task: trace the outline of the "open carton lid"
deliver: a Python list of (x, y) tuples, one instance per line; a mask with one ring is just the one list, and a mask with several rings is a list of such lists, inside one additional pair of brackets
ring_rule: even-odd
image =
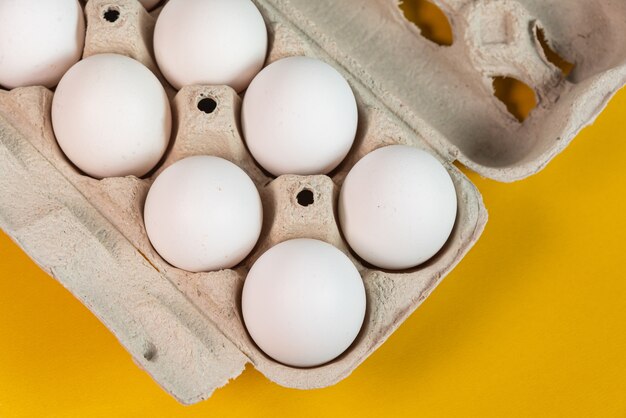
[[(441, 46), (421, 36), (419, 28), (405, 18), (396, 0), (287, 0), (264, 0), (276, 8), (283, 18), (290, 21), (372, 91), (388, 109), (420, 135), (448, 161), (456, 160), (485, 177), (506, 182), (522, 179), (537, 172), (566, 147), (582, 128), (592, 123), (610, 99), (626, 82), (626, 45), (620, 40), (626, 30), (626, 5), (623, 1), (587, 2), (572, 2), (565, 0), (433, 0), (449, 18), (454, 40), (452, 46)], [(523, 82), (535, 91), (537, 106), (525, 121), (519, 122), (494, 95), (493, 80), (497, 77), (511, 77)], [(576, 65), (567, 78), (547, 57), (542, 44), (544, 36), (548, 46)]]

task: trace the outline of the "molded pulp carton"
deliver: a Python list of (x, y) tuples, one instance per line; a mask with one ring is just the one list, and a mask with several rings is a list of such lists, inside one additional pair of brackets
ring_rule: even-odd
[[(0, 225), (41, 267), (70, 290), (104, 322), (136, 360), (164, 388), (184, 404), (200, 401), (241, 373), (248, 362), (270, 379), (284, 386), (307, 389), (331, 385), (349, 375), (414, 311), (479, 238), (488, 217), (478, 190), (452, 163), (456, 160), (484, 176), (509, 182), (536, 173), (567, 145), (582, 127), (591, 123), (626, 79), (626, 47), (622, 40), (626, 27), (626, 3), (620, 0), (597, 2), (558, 0), (435, 0), (450, 20), (455, 41), (450, 47), (440, 46), (422, 37), (418, 28), (406, 20), (394, 0), (255, 0), (267, 23), (270, 39), (268, 63), (290, 55), (314, 56), (332, 64), (347, 78), (357, 97), (360, 121), (356, 142), (347, 159), (331, 175), (270, 177), (249, 157), (240, 133), (239, 118), (241, 99), (229, 86), (190, 86), (176, 92), (164, 82), (173, 104), (174, 120), (173, 144), (161, 165), (149, 176), (96, 180), (83, 175), (63, 156), (54, 139), (50, 118), (52, 91), (38, 86), (0, 92)], [(334, 244), (353, 260), (365, 281), (368, 305), (364, 326), (356, 341), (342, 356), (325, 365), (305, 370), (276, 363), (257, 348), (244, 328), (240, 308), (240, 294), (246, 273), (258, 256), (278, 242), (297, 237), (317, 238)], [(381, 271), (365, 263), (349, 251), (336, 222), (337, 193), (349, 169), (369, 151), (388, 144), (407, 144), (428, 150), (442, 161), (453, 179), (458, 195), (458, 219), (448, 243), (433, 259), (413, 269), (399, 272)], [(152, 249), (143, 227), (142, 212), (145, 196), (156, 175), (176, 160), (195, 154), (219, 155), (236, 163), (253, 178), (264, 201), (264, 227), (257, 249), (237, 268), (209, 273), (189, 273), (170, 266)], [(149, 13), (135, 0), (90, 0), (85, 7), (88, 24), (84, 56), (107, 52), (123, 53), (144, 63), (162, 79), (152, 55), (152, 32), (159, 9)], [(527, 120), (520, 124), (493, 95), (493, 77), (513, 77), (533, 87), (538, 105)], [(567, 78), (547, 59), (538, 39), (540, 30), (551, 47), (577, 66)], [(217, 101), (217, 109), (208, 115), (197, 107), (203, 97)], [(297, 195), (305, 189), (313, 192), (313, 204), (300, 206)], [(103, 16), (109, 9), (120, 12), (114, 23)]]

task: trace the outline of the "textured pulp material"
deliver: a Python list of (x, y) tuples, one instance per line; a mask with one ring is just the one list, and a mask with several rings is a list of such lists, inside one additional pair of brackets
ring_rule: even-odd
[[(63, 284), (108, 326), (141, 367), (182, 403), (198, 402), (239, 374), (249, 362), (271, 380), (285, 386), (304, 389), (329, 386), (346, 377), (379, 346), (430, 293), (479, 238), (488, 217), (480, 195), (472, 183), (451, 163), (457, 159), (484, 175), (508, 181), (536, 172), (600, 111), (612, 93), (622, 84), (625, 71), (615, 50), (598, 50), (602, 40), (609, 44), (622, 28), (626, 8), (619, 2), (607, 2), (592, 14), (584, 13), (585, 4), (555, 13), (551, 10), (564, 2), (502, 1), (436, 2), (449, 14), (457, 42), (449, 48), (440, 47), (421, 37), (417, 29), (404, 20), (394, 1), (373, 0), (359, 1), (257, 0), (257, 4), (265, 18), (271, 39), (267, 63), (292, 55), (314, 56), (333, 64), (348, 79), (357, 97), (360, 119), (356, 142), (347, 159), (331, 175), (270, 177), (253, 162), (241, 138), (239, 120), (241, 99), (232, 89), (222, 86), (190, 86), (176, 92), (164, 82), (173, 105), (175, 127), (171, 149), (155, 172), (143, 179), (131, 177), (97, 180), (84, 176), (65, 158), (55, 142), (50, 121), (51, 91), (37, 86), (0, 93), (0, 226), (44, 269)], [(325, 365), (307, 370), (284, 366), (267, 357), (252, 342), (243, 325), (239, 298), (246, 273), (258, 256), (278, 242), (297, 237), (317, 238), (332, 243), (353, 259), (365, 282), (368, 306), (364, 327), (354, 343), (342, 356)], [(419, 267), (403, 272), (380, 271), (363, 263), (349, 251), (336, 222), (336, 198), (343, 179), (355, 162), (373, 149), (390, 144), (406, 144), (432, 151), (448, 169), (458, 193), (458, 219), (448, 243), (435, 257)], [(146, 236), (142, 219), (143, 202), (151, 183), (162, 169), (183, 157), (202, 154), (216, 155), (234, 161), (252, 177), (263, 199), (264, 224), (260, 242), (250, 256), (235, 269), (209, 273), (189, 273), (170, 266), (153, 250)], [(90, 0), (85, 7), (88, 25), (84, 56), (107, 52), (121, 53), (141, 61), (161, 78), (151, 50), (151, 35), (159, 8), (149, 15), (136, 0)], [(489, 76), (512, 74), (534, 86), (540, 99), (538, 108), (524, 125), (515, 121), (492, 95)], [(558, 51), (578, 64), (571, 81), (565, 80), (543, 56), (533, 35), (533, 25), (541, 25)], [(582, 22), (586, 41), (565, 34), (576, 18)], [(219, 104), (212, 114), (203, 113), (196, 104), (208, 96)], [(314, 204), (299, 206), (296, 195), (305, 188), (313, 192)], [(115, 22), (106, 21), (103, 14), (111, 8), (121, 12)], [(499, 28), (481, 34), (482, 27)]]

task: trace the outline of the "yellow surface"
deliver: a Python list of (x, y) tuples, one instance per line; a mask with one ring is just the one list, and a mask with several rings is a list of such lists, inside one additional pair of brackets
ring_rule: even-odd
[(60, 285), (45, 274), (4, 235), (0, 233), (0, 418), (35, 417), (148, 417), (353, 416), (482, 417), (556, 417), (607, 418), (626, 417), (626, 266), (624, 262), (626, 223), (626, 172), (622, 162), (626, 156), (626, 90), (617, 95), (593, 127), (586, 129), (569, 148), (540, 174), (516, 184), (502, 184), (469, 174), (482, 192), (491, 217), (483, 237), (461, 264), (381, 348), (344, 381), (331, 388), (307, 392), (280, 388), (252, 369), (199, 405), (188, 407), (180, 406), (143, 373), (101, 323)]

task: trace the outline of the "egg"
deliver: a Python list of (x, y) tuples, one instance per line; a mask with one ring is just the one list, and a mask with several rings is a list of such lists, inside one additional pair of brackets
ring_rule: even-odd
[(335, 247), (323, 241), (301, 238), (283, 242), (269, 249), (254, 264), (247, 275), (242, 292), (242, 311), (245, 325), (251, 337), (261, 350), (274, 359), (289, 366), (302, 367), (319, 366), (332, 360), (341, 354), (353, 343), (361, 328), (365, 316), (366, 300), (364, 285), (357, 269), (347, 256)]
[(356, 100), (350, 86), (338, 71), (324, 62), (310, 57), (288, 57), (275, 62), (266, 67), (255, 77), (245, 94), (242, 106), (242, 126), (245, 140), (252, 155), (261, 166), (274, 175), (293, 174), (303, 175), (326, 174), (335, 168), (345, 157), (353, 144), (357, 128), (358, 117)]
[(152, 170), (162, 157), (167, 148), (171, 132), (171, 112), (168, 99), (162, 86), (154, 74), (139, 62), (125, 56), (113, 54), (93, 55), (77, 63), (64, 75), (55, 92), (52, 105), (52, 125), (59, 145), (69, 160), (87, 175), (98, 178), (134, 175), (140, 177)]
[(177, 89), (187, 85), (201, 84), (216, 85), (227, 85), (239, 92), (245, 89), (263, 65), (267, 51), (267, 30), (262, 16), (254, 4), (249, 0), (205, 0), (201, 1), (171, 0), (163, 8), (157, 20), (154, 35), (154, 51), (159, 68), (168, 81)]
[(260, 196), (253, 182), (244, 171), (230, 161), (215, 156), (195, 156), (180, 160), (165, 169), (154, 181), (147, 196), (144, 209), (145, 228), (149, 239), (156, 251), (171, 265), (192, 272), (214, 271), (234, 267), (248, 255), (255, 245), (260, 235), (263, 214)]
[(85, 33), (85, 24), (83, 10), (77, 0), (0, 0), (0, 86), (9, 89), (28, 86), (41, 85), (50, 88), (54, 87), (68, 69), (80, 59), (84, 45)]
[(411, 268), (420, 264), (434, 256), (448, 240), (456, 219), (457, 203), (455, 187), (449, 174), (442, 164), (428, 152), (406, 145), (392, 145), (375, 150), (359, 160), (347, 175), (340, 191), (338, 210), (341, 229), (349, 245), (361, 258), (377, 267), (394, 270)]

